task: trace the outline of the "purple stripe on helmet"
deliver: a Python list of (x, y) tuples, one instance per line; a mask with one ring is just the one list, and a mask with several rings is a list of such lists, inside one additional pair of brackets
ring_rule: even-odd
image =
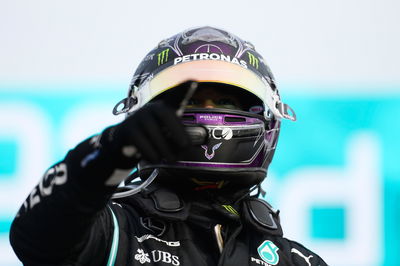
[(196, 113), (198, 114), (192, 114), (195, 115), (195, 120), (197, 123), (213, 125), (222, 125), (224, 120), (224, 115), (220, 114), (201, 113)]
[[(184, 116), (190, 116), (194, 117), (194, 121), (185, 121), (185, 123), (195, 124), (212, 125), (248, 125), (264, 123), (261, 119), (244, 116), (238, 115), (225, 114), (207, 113), (185, 113)], [(230, 118), (238, 120), (234, 122), (226, 121), (226, 118)]]

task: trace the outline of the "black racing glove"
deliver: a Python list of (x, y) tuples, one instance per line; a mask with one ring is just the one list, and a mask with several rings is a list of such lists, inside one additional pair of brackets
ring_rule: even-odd
[(118, 168), (126, 169), (135, 167), (139, 160), (144, 159), (153, 163), (157, 163), (162, 161), (171, 162), (176, 161), (180, 153), (191, 145), (190, 139), (180, 119), (173, 108), (161, 101), (156, 101), (147, 104), (129, 116), (121, 123), (106, 129), (103, 133), (100, 139), (101, 148), (103, 152), (108, 153), (113, 161), (114, 165)]

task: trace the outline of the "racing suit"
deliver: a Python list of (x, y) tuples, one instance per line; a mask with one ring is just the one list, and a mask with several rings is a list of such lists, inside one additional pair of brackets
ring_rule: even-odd
[(92, 138), (88, 139), (69, 152), (64, 160), (50, 168), (25, 201), (13, 222), (10, 235), (10, 241), (19, 259), (26, 265), (186, 265), (195, 266), (218, 265), (327, 265), (324, 261), (317, 255), (298, 243), (284, 238), (279, 221), (279, 214), (268, 203), (254, 197), (247, 196), (233, 205), (227, 204), (196, 196), (195, 193), (181, 193), (173, 187), (160, 186), (156, 182), (143, 192), (126, 198), (110, 200), (118, 185), (110, 181), (117, 176), (128, 175), (131, 169), (117, 169), (109, 155), (96, 147)]

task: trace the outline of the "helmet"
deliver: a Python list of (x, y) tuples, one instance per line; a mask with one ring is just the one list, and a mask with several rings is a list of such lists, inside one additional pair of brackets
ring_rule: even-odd
[(161, 176), (166, 176), (168, 181), (189, 182), (198, 188), (215, 187), (249, 187), (259, 184), (266, 176), (267, 169), (272, 159), (279, 134), (281, 119), (297, 120), (294, 111), (281, 101), (272, 73), (261, 56), (250, 42), (245, 41), (226, 31), (207, 26), (189, 29), (162, 41), (146, 55), (138, 67), (133, 77), (127, 98), (123, 99), (114, 109), (114, 114), (126, 113), (131, 114), (148, 102), (163, 97), (173, 97), (182, 83), (191, 80), (198, 82), (199, 88), (211, 86), (229, 93), (235, 93), (243, 101), (241, 111), (224, 108), (186, 108), (182, 117), (183, 123), (189, 128), (200, 125), (208, 130), (208, 140), (202, 145), (195, 145), (183, 153), (177, 163), (162, 163), (155, 165), (141, 160), (138, 167), (141, 177), (148, 176), (153, 169), (158, 168)]

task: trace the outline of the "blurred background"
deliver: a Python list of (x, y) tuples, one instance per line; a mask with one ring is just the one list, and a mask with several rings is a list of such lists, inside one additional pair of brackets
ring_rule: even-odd
[(278, 1), (263, 0), (255, 1), (204, 0), (200, 2), (179, 0), (161, 1), (120, 1), (85, 0), (54, 1), (48, 0), (24, 1), (0, 0), (0, 265), (20, 265), (9, 244), (8, 231), (14, 215), (42, 174), (50, 165), (62, 159), (66, 152), (80, 141), (120, 119), (111, 114), (112, 106), (126, 95), (129, 82), (134, 70), (144, 55), (162, 39), (193, 26), (209, 25), (223, 28), (253, 43), (271, 68), (276, 77), (283, 99), (297, 112), (297, 123), (284, 122), (276, 154), (263, 187), (267, 192), (266, 199), (281, 211), (283, 226), (286, 237), (298, 240), (320, 255), (331, 265), (399, 265), (400, 235), (400, 165), (399, 158), (400, 142), (398, 131), (400, 127), (400, 19), (398, 14), (400, 2), (394, 0)]

